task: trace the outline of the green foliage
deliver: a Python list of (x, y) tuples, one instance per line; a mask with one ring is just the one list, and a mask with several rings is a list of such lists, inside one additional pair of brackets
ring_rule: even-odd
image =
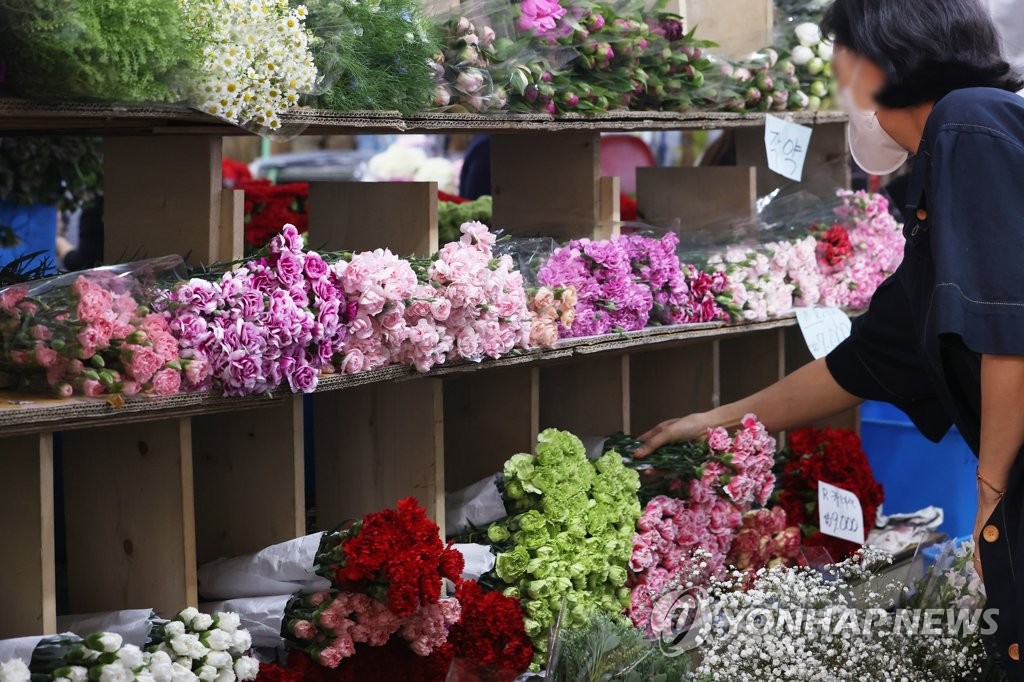
[(102, 187), (102, 161), (100, 140), (96, 138), (50, 137), (0, 137), (0, 201), (23, 205), (41, 204), (57, 206), (62, 209), (74, 209), (87, 202)]
[(176, 86), (198, 64), (199, 52), (185, 28), (179, 0), (0, 0), (0, 52), (8, 62), (8, 74), (17, 95), (36, 98), (91, 98), (120, 101), (176, 101)]
[(394, 110), (412, 114), (429, 106), (434, 89), (434, 72), (427, 62), (441, 49), (416, 0), (369, 0), (357, 2), (342, 0), (310, 0), (305, 3), (308, 9), (307, 27), (313, 32), (315, 39), (313, 48), (315, 60), (328, 85), (324, 92), (312, 102), (315, 107), (339, 111), (376, 110)]
[(491, 226), (492, 218), (492, 198), (488, 196), (483, 196), (475, 200), (460, 204), (442, 201), (438, 206), (439, 239), (441, 245), (457, 240), (461, 237), (460, 228), (464, 223), (476, 221)]
[(553, 654), (550, 679), (554, 682), (675, 682), (689, 678), (690, 660), (686, 655), (667, 656), (657, 641), (647, 641), (639, 630), (603, 614), (595, 614), (585, 626), (564, 630), (559, 633)]

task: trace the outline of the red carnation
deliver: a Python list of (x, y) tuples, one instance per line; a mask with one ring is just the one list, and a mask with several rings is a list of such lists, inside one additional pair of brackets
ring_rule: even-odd
[(853, 255), (853, 248), (848, 231), (840, 225), (835, 225), (820, 237), (817, 247), (817, 254), (819, 261), (826, 265), (834, 267), (839, 265), (847, 258)]

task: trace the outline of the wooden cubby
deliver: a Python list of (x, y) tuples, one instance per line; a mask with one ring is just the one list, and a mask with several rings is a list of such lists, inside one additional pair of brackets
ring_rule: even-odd
[[(450, 363), (423, 375), (398, 366), (350, 376), (324, 376), (314, 396), (274, 395), (233, 399), (203, 394), (125, 399), (122, 405), (80, 398), (61, 401), (38, 396), (0, 394), (0, 465), (9, 492), (0, 499), (0, 542), (9, 552), (0, 569), (0, 638), (56, 631), (55, 510), (62, 507), (66, 529), (69, 608), (77, 612), (152, 606), (166, 615), (197, 600), (196, 563), (252, 550), (306, 532), (306, 483), (313, 468), (317, 527), (329, 528), (413, 494), (443, 526), (445, 494), (493, 473), (509, 455), (530, 449), (540, 428), (556, 427), (595, 437), (621, 430), (640, 432), (663, 419), (705, 409), (761, 388), (801, 362), (802, 343), (789, 318), (756, 324), (665, 327), (596, 338), (563, 341), (555, 348), (479, 363)], [(220, 189), (221, 137), (244, 132), (184, 108), (42, 104), (0, 99), (0, 134), (94, 134), (106, 137), (108, 258), (119, 259), (179, 253), (196, 263), (237, 258), (242, 250), (242, 193)], [(309, 134), (493, 132), (495, 225), (513, 234), (550, 234), (559, 238), (610, 237), (618, 232), (618, 179), (599, 176), (600, 132), (731, 128), (752, 139), (763, 134), (763, 115), (628, 112), (559, 121), (540, 115), (479, 116), (429, 113), (406, 118), (380, 113), (350, 115), (302, 110), (288, 115), (286, 124), (305, 125)], [(317, 249), (389, 248), (398, 255), (427, 255), (438, 248), (435, 184), (315, 183), (310, 192), (310, 244)], [(739, 168), (643, 171), (641, 199), (667, 217), (712, 218), (721, 211), (748, 212), (763, 174), (758, 158), (740, 156)], [(55, 500), (53, 432), (61, 431), (63, 500)], [(843, 118), (833, 114), (799, 114), (795, 120), (841, 132)], [(827, 132), (810, 164), (842, 152), (839, 133)]]

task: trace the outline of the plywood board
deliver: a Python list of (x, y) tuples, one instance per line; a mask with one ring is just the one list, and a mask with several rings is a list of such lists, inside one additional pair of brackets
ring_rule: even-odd
[(0, 439), (0, 470), (4, 484), (4, 492), (0, 497), (0, 544), (4, 549), (3, 560), (0, 564), (0, 638), (5, 638), (56, 633), (53, 451), (51, 434)]
[(315, 182), (310, 184), (309, 204), (310, 246), (315, 249), (361, 251), (386, 248), (401, 256), (428, 256), (438, 250), (437, 183), (407, 183)]
[(712, 409), (714, 405), (715, 381), (715, 342), (711, 340), (661, 351), (633, 353), (629, 356), (630, 366), (630, 386), (631, 424), (637, 433), (645, 432), (662, 421)]
[(704, 228), (710, 225), (717, 226), (731, 222), (746, 223), (754, 216), (757, 196), (757, 171), (752, 166), (735, 167), (651, 168), (638, 168), (638, 210), (645, 219), (655, 224), (667, 224), (677, 220), (684, 229), (694, 230)]
[[(166, 617), (197, 601), (194, 504), (193, 497), (192, 437), (189, 419), (176, 419), (142, 424), (132, 424), (66, 433), (63, 437), (65, 504), (70, 602), (71, 612), (80, 613), (152, 607)], [(260, 504), (255, 495), (250, 504)]]
[(570, 431), (581, 437), (602, 436), (619, 431), (630, 431), (630, 369), (628, 355), (595, 358), (540, 369), (540, 429), (555, 428)]
[(195, 473), (195, 497), (196, 517), (201, 520), (197, 528), (197, 556), (200, 564), (219, 557), (229, 557), (247, 553), (305, 534), (305, 508), (303, 396), (291, 396), (282, 401), (260, 410), (197, 417), (193, 419), (193, 450)]

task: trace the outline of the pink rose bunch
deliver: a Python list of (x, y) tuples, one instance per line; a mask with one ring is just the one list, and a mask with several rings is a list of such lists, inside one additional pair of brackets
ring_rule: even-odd
[(344, 351), (348, 311), (339, 291), (336, 275), (317, 252), (304, 252), (302, 240), (294, 226), (288, 225), (270, 243), (267, 256), (224, 275), (216, 282), (194, 279), (174, 287), (159, 304), (181, 348), (181, 355), (202, 370), (185, 371), (188, 386), (195, 390), (216, 389), (228, 397), (267, 393), (286, 383), (293, 392), (313, 392), (321, 372), (333, 372), (334, 359)]
[[(659, 495), (649, 500), (638, 523), (629, 567), (633, 575), (633, 585), (630, 616), (636, 626), (656, 635), (658, 625), (656, 615), (658, 601), (675, 583), (679, 575), (689, 575), (704, 580), (723, 577), (728, 556), (745, 514), (755, 505), (765, 505), (774, 490), (775, 478), (772, 472), (776, 442), (756, 418), (748, 414), (733, 437), (722, 428), (707, 431), (707, 441), (699, 447), (701, 464), (695, 467), (690, 446), (673, 446), (687, 449), (687, 454), (680, 457), (664, 454), (686, 463), (668, 479), (668, 495)], [(651, 455), (655, 470), (662, 470), (660, 451)], [(697, 549), (703, 550), (699, 563), (694, 564)]]
[(748, 512), (743, 516), (742, 524), (733, 541), (726, 561), (728, 565), (752, 574), (763, 568), (769, 568), (781, 565), (789, 565), (798, 558), (801, 546), (801, 533), (798, 527), (788, 525), (786, 511), (781, 507), (774, 507), (770, 509), (760, 509)]
[[(21, 388), (53, 391), (63, 397), (79, 394), (92, 397), (108, 394), (134, 395), (138, 394), (167, 395), (179, 392), (182, 382), (182, 370), (197, 371), (191, 362), (180, 359), (178, 345), (162, 315), (153, 313), (147, 306), (150, 296), (128, 266), (121, 266), (118, 270), (102, 269), (58, 277), (33, 286), (19, 285), (0, 292), (0, 375), (6, 376), (5, 384)], [(137, 265), (140, 274), (154, 271), (167, 264), (155, 261)]]
[(696, 323), (727, 319), (722, 303), (731, 301), (727, 295), (728, 280), (723, 273), (704, 273), (691, 266), (681, 264), (677, 255), (678, 237), (672, 232), (659, 239), (634, 234), (601, 241), (575, 240), (555, 251), (538, 273), (539, 282), (546, 287), (573, 287), (577, 294), (575, 321), (572, 328), (560, 324), (560, 336), (565, 337), (582, 337), (642, 329), (652, 324), (677, 324)]

